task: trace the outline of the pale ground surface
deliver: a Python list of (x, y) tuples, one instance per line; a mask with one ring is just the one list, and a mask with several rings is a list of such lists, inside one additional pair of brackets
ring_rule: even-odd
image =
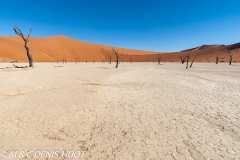
[[(240, 159), (240, 64), (234, 64), (230, 66), (226, 64), (219, 64), (195, 63), (192, 68), (188, 70), (181, 63), (165, 63), (159, 66), (155, 63), (124, 63), (119, 65), (119, 69), (114, 68), (115, 63), (111, 65), (106, 63), (82, 63), (78, 64), (68, 63), (61, 67), (53, 67), (63, 65), (55, 63), (35, 63), (35, 70), (11, 69), (0, 69), (0, 153), (4, 151), (17, 150), (88, 150), (82, 159), (101, 160), (109, 159), (124, 160), (154, 160), (169, 160), (173, 159), (182, 160), (199, 160), (204, 159), (208, 160)], [(2, 63), (0, 67), (12, 66), (12, 64)], [(64, 159), (59, 157), (57, 159)]]

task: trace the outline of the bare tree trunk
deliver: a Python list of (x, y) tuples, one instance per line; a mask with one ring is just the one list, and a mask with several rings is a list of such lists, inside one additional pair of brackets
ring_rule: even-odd
[(79, 59), (77, 58), (75, 58), (75, 62), (78, 63), (79, 63)]
[(67, 63), (67, 62), (64, 58), (63, 61), (62, 59), (63, 63)]
[(30, 51), (26, 41), (25, 42), (25, 48), (27, 52), (27, 56), (29, 61), (29, 67), (30, 67), (34, 68), (33, 63), (33, 59), (31, 54), (30, 56)]
[(32, 29), (31, 27), (30, 32), (27, 37), (28, 38), (24, 37), (24, 36), (20, 29), (15, 26), (13, 29), (14, 29), (15, 33), (21, 37), (22, 37), (22, 38), (24, 41), (24, 46), (26, 50), (29, 63), (29, 67), (35, 68), (34, 67), (33, 62), (33, 58), (31, 54), (30, 55), (30, 51), (27, 42), (28, 44), (30, 34), (31, 34)]
[(109, 59), (109, 63), (111, 64), (111, 62), (112, 56), (108, 55)]
[(117, 58), (116, 63), (116, 68), (118, 68), (119, 60)]
[(64, 58), (63, 61), (62, 59), (63, 64), (67, 62)]
[(219, 58), (220, 57), (216, 57), (216, 64), (218, 64)]
[(187, 69), (188, 69), (188, 65), (189, 57), (191, 56), (187, 55), (186, 58), (186, 63), (187, 61), (186, 68)]
[(195, 59), (195, 56), (190, 65), (190, 69), (191, 68), (193, 63)]
[(157, 56), (158, 64), (160, 65), (161, 60), (162, 58), (160, 52)]
[(233, 56), (233, 52), (231, 50), (227, 50), (227, 53), (226, 54), (229, 58), (229, 65), (233, 64), (232, 63)]
[(119, 54), (118, 50), (117, 50), (114, 48), (112, 48), (112, 50), (114, 53), (116, 57), (116, 68), (118, 68), (118, 64), (121, 62), (119, 60), (123, 52)]

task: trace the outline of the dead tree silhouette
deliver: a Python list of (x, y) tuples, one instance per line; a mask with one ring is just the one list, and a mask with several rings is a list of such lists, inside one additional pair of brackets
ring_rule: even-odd
[(33, 62), (33, 56), (30, 54), (30, 50), (28, 46), (29, 38), (30, 35), (32, 31), (32, 27), (30, 30), (30, 32), (27, 37), (24, 36), (20, 29), (15, 26), (13, 29), (16, 34), (20, 36), (23, 40), (24, 42), (24, 46), (26, 50), (29, 63), (29, 67), (33, 67), (32, 68), (34, 67)]
[(124, 51), (122, 53), (118, 53), (120, 52), (114, 48), (112, 48), (112, 52), (115, 54), (116, 58), (116, 68), (118, 68), (119, 60), (122, 55), (122, 54)]
[(103, 64), (104, 62), (105, 64), (105, 59), (103, 55), (103, 58), (100, 52), (100, 58)]
[(79, 63), (79, 59), (77, 58), (75, 58), (75, 63)]
[(187, 56), (185, 55), (181, 55), (179, 56), (182, 64), (184, 64), (184, 63), (186, 60)]
[(111, 63), (112, 56), (110, 55), (108, 55), (109, 61), (110, 65)]
[(130, 63), (132, 63), (132, 56), (130, 59)]
[(186, 69), (188, 69), (188, 63), (190, 56), (189, 54), (188, 54), (185, 59), (186, 59), (187, 64), (186, 65)]
[(232, 63), (233, 55), (232, 49), (231, 51), (230, 49), (226, 51), (226, 55), (228, 56), (229, 60), (229, 65), (233, 64)]
[(215, 54), (216, 62), (217, 65), (220, 57), (220, 53), (219, 52)]
[(194, 62), (196, 57), (195, 56), (190, 65), (190, 69), (192, 67), (193, 63)]
[(67, 63), (67, 62), (64, 58), (62, 61), (63, 63)]
[(158, 60), (158, 61), (159, 66), (162, 59), (160, 52), (159, 54), (158, 54), (156, 59)]

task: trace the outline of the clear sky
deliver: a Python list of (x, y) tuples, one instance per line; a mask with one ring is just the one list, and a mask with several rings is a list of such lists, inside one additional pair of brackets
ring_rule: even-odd
[(102, 44), (119, 47), (156, 51), (178, 51), (206, 44), (231, 44), (240, 42), (240, 0), (143, 0), (50, 0), (0, 0), (0, 36), (16, 36), (12, 28), (16, 26), (22, 29), (23, 33), (28, 34), (30, 28), (33, 26), (32, 37), (41, 37), (62, 35), (87, 42)]

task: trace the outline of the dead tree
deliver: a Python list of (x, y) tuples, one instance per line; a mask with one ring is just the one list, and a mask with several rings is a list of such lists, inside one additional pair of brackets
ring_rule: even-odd
[(22, 38), (24, 42), (24, 46), (26, 50), (29, 63), (29, 67), (33, 67), (32, 68), (34, 67), (33, 62), (33, 57), (30, 53), (29, 46), (28, 48), (29, 37), (32, 31), (32, 27), (30, 30), (30, 32), (27, 37), (24, 36), (20, 29), (15, 26), (13, 29), (17, 35), (18, 35)]
[(181, 55), (179, 56), (182, 64), (184, 64), (184, 63), (186, 60), (187, 56), (185, 55)]
[(104, 62), (105, 64), (105, 60), (103, 56), (103, 59), (100, 53), (100, 58), (103, 64)]
[(159, 66), (162, 59), (161, 54), (158, 54), (156, 59), (158, 60), (158, 61)]
[(77, 58), (75, 58), (75, 62), (78, 63), (79, 63), (79, 59)]
[(87, 59), (86, 62), (87, 64)]
[(192, 66), (193, 62), (194, 62), (196, 57), (195, 56), (190, 65), (190, 69)]
[(63, 63), (67, 63), (66, 59), (63, 59), (62, 61)]
[(188, 63), (190, 56), (189, 54), (188, 54), (185, 59), (187, 63), (186, 65), (186, 69), (188, 69)]
[(114, 48), (112, 48), (112, 53), (113, 51), (116, 57), (116, 68), (118, 68), (119, 60), (122, 55), (123, 51), (122, 53), (118, 53), (120, 52)]
[(108, 55), (109, 59), (109, 63), (111, 64), (111, 62), (112, 56), (110, 55)]
[(130, 63), (132, 63), (132, 56), (130, 59)]
[(232, 63), (233, 56), (233, 52), (231, 50), (227, 50), (226, 53), (227, 57), (228, 55), (229, 61), (229, 65), (233, 64)]
[(216, 64), (218, 64), (219, 59), (220, 55), (220, 53), (217, 53), (215, 56), (216, 60)]

